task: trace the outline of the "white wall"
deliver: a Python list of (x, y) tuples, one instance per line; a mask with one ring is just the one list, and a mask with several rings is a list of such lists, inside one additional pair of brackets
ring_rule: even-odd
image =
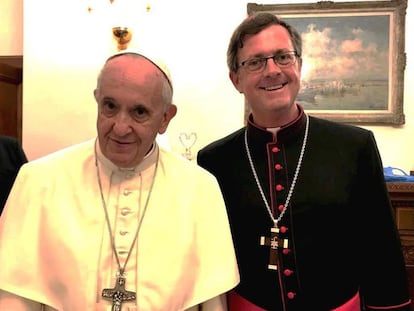
[(23, 43), (23, 34), (22, 30), (23, 22), (23, 0), (1, 0), (0, 5), (0, 56), (11, 56), (22, 55)]
[[(24, 64), (23, 143), (29, 159), (34, 159), (50, 152), (95, 136), (96, 106), (92, 95), (97, 73), (105, 58), (117, 48), (109, 30), (120, 18), (115, 9), (121, 10), (123, 5), (129, 6), (128, 13), (121, 16), (134, 30), (132, 46), (149, 45), (162, 52), (172, 74), (175, 86), (174, 100), (179, 109), (178, 115), (172, 122), (166, 136), (172, 149), (181, 153), (183, 149), (178, 138), (181, 132), (197, 132), (198, 140), (193, 149), (194, 153), (204, 145), (227, 134), (243, 125), (243, 98), (233, 88), (228, 78), (226, 63), (226, 49), (229, 38), (235, 26), (245, 17), (247, 1), (238, 0), (186, 1), (154, 0), (149, 2), (153, 8), (148, 14), (145, 10), (146, 1), (116, 0), (117, 6), (110, 6), (109, 1), (97, 0), (45, 0), (40, 1), (24, 1)], [(407, 65), (405, 73), (404, 107), (407, 124), (398, 128), (390, 126), (375, 126), (365, 127), (374, 130), (385, 166), (397, 166), (407, 171), (414, 170), (414, 90), (411, 86), (414, 79), (414, 49), (410, 39), (406, 36)], [(408, 6), (406, 20), (407, 33), (414, 28), (414, 8)], [(89, 2), (94, 9), (91, 14), (86, 11)], [(2, 0), (1, 7), (4, 1), (10, 5), (16, 0)], [(315, 1), (299, 0), (290, 2), (302, 3)], [(269, 1), (266, 3), (285, 3), (288, 1)]]

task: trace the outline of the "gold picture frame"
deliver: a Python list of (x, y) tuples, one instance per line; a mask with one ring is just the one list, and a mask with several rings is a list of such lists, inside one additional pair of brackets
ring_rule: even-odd
[[(403, 109), (404, 73), (406, 64), (405, 43), (405, 20), (407, 0), (392, 0), (386, 1), (339, 2), (325, 1), (302, 4), (265, 4), (247, 3), (248, 16), (257, 12), (270, 12), (282, 18), (295, 27), (302, 34), (303, 44), (302, 87), (297, 99), (309, 114), (328, 119), (345, 123), (366, 124), (381, 124), (397, 126), (406, 123)], [(246, 103), (245, 114), (249, 112), (248, 103)]]

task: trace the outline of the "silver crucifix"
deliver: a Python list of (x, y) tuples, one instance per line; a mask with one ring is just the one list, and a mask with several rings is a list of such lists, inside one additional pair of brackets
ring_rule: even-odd
[(270, 237), (266, 237), (262, 236), (260, 239), (260, 245), (270, 246), (269, 260), (268, 269), (275, 270), (279, 269), (278, 268), (279, 259), (278, 250), (280, 248), (288, 248), (288, 240), (279, 238), (279, 228), (275, 227), (272, 227), (270, 231)]
[(125, 288), (125, 277), (121, 276), (118, 276), (116, 282), (115, 287), (111, 289), (110, 288), (106, 289), (103, 289), (102, 294), (103, 299), (112, 300), (112, 307), (111, 311), (121, 311), (122, 303), (125, 301), (131, 301), (136, 299), (136, 293), (132, 291), (127, 291)]

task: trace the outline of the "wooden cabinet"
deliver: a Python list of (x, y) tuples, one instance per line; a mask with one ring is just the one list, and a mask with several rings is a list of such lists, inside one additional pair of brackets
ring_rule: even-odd
[[(387, 185), (388, 190), (395, 212), (396, 220), (401, 239), (408, 275), (408, 279), (412, 301), (414, 301), (414, 182), (388, 182)], [(411, 310), (414, 311), (414, 305), (412, 305)]]
[(22, 83), (23, 79), (22, 62), (22, 57), (14, 57), (12, 56), (8, 57), (0, 56), (0, 134), (17, 138), (22, 143)]

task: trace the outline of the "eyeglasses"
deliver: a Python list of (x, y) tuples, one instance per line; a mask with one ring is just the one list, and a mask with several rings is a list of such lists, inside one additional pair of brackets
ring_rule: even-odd
[(266, 57), (262, 57), (252, 58), (244, 61), (240, 63), (239, 68), (242, 67), (246, 68), (247, 71), (252, 72), (257, 72), (262, 71), (265, 67), (269, 59), (272, 59), (275, 64), (282, 68), (288, 67), (294, 65), (296, 61), (299, 56), (298, 56), (296, 51), (286, 51), (288, 52), (278, 53), (274, 55)]

